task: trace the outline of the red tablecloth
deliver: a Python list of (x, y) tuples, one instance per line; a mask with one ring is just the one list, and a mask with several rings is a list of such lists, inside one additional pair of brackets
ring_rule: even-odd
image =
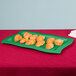
[[(72, 76), (76, 75), (75, 71), (76, 73), (76, 39), (74, 39), (74, 41), (71, 45), (67, 47), (63, 50), (62, 50), (61, 54), (49, 54), (37, 51), (37, 50), (30, 49), (24, 48), (19, 47), (7, 44), (4, 44), (0, 43), (0, 76), (22, 76), (20, 75), (25, 76), (37, 76), (41, 75), (42, 76), (42, 75), (47, 76), (45, 75), (50, 76), (62, 76), (67, 75)], [(72, 30), (29, 30), (32, 31), (43, 33), (56, 35), (70, 38), (67, 34)], [(5, 38), (12, 35), (17, 33), (18, 32), (20, 31), (18, 30), (0, 30), (0, 42)]]

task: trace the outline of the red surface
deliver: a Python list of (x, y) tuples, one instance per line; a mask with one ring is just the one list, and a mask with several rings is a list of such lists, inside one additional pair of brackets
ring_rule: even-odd
[[(24, 74), (25, 70), (27, 72), (26, 75), (29, 76), (30, 76), (29, 71), (33, 72), (30, 74), (34, 75), (32, 73), (36, 72), (38, 73), (37, 76), (40, 72), (40, 74), (44, 75), (48, 74), (46, 75), (54, 75), (54, 72), (56, 72), (56, 75), (61, 75), (63, 72), (64, 74), (62, 75), (66, 74), (71, 71), (72, 74), (73, 72), (73, 75), (76, 71), (76, 39), (74, 39), (74, 41), (71, 45), (67, 47), (63, 50), (62, 50), (61, 54), (49, 54), (41, 52), (31, 49), (23, 48), (7, 44), (4, 44), (0, 43), (0, 68), (1, 66), (0, 71), (1, 69), (0, 74), (1, 74), (0, 76), (3, 74), (5, 75), (8, 72), (10, 74), (8, 69), (10, 69), (11, 73), (14, 68), (15, 72), (15, 73), (12, 74), (16, 74), (14, 76), (18, 74), (16, 73), (17, 71), (19, 75), (18, 76), (23, 72)], [(33, 31), (43, 33), (56, 35), (70, 38), (70, 37), (66, 35), (72, 30), (30, 30)], [(18, 32), (20, 31), (18, 30), (0, 30), (0, 42), (5, 38), (12, 35), (17, 33)], [(67, 73), (65, 72), (68, 71)], [(60, 72), (61, 74), (59, 74)], [(59, 70), (59, 73), (58, 72)]]

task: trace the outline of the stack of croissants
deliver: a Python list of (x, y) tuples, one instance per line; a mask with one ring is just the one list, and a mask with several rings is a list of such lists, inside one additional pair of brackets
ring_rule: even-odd
[(46, 43), (46, 44), (45, 48), (48, 49), (52, 49), (54, 46), (54, 42), (55, 44), (55, 45), (60, 46), (63, 44), (63, 40), (59, 39), (54, 40), (56, 39), (55, 38), (51, 38), (51, 37), (47, 39), (47, 41), (46, 42), (44, 41), (45, 37), (46, 36), (38, 35), (40, 36), (30, 34), (29, 32), (25, 32), (23, 36), (23, 37), (19, 34), (15, 35), (14, 40), (16, 42), (20, 41), (21, 45), (23, 43), (25, 43), (25, 45), (36, 45), (34, 46), (38, 47), (42, 46)]

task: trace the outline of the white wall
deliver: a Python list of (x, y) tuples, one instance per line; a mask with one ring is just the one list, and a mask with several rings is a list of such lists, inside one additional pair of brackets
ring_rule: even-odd
[(0, 0), (0, 29), (63, 29), (67, 28), (65, 29), (69, 29), (73, 28), (76, 29), (76, 0)]

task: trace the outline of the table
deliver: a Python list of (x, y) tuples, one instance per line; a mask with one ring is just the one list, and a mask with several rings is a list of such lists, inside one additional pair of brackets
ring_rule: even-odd
[[(76, 39), (74, 38), (73, 37), (74, 41), (74, 42), (69, 46), (62, 50), (61, 54), (49, 54), (45, 53), (35, 50), (31, 49), (23, 48), (17, 46), (6, 44), (4, 44), (0, 43), (0, 76), (41, 76), (39, 75), (44, 76), (42, 75), (47, 76), (45, 75), (50, 76), (66, 76), (64, 75), (74, 76), (74, 75), (76, 76)], [(55, 30), (51, 30), (47, 29), (49, 30), (29, 30), (32, 31), (48, 34), (58, 35), (59, 36), (71, 38), (72, 37), (70, 37), (66, 34), (70, 33), (71, 30), (74, 30), (72, 29), (66, 29), (68, 30), (62, 29), (58, 30), (54, 29)], [(0, 30), (0, 42), (5, 38), (14, 34), (15, 34), (21, 30)]]

